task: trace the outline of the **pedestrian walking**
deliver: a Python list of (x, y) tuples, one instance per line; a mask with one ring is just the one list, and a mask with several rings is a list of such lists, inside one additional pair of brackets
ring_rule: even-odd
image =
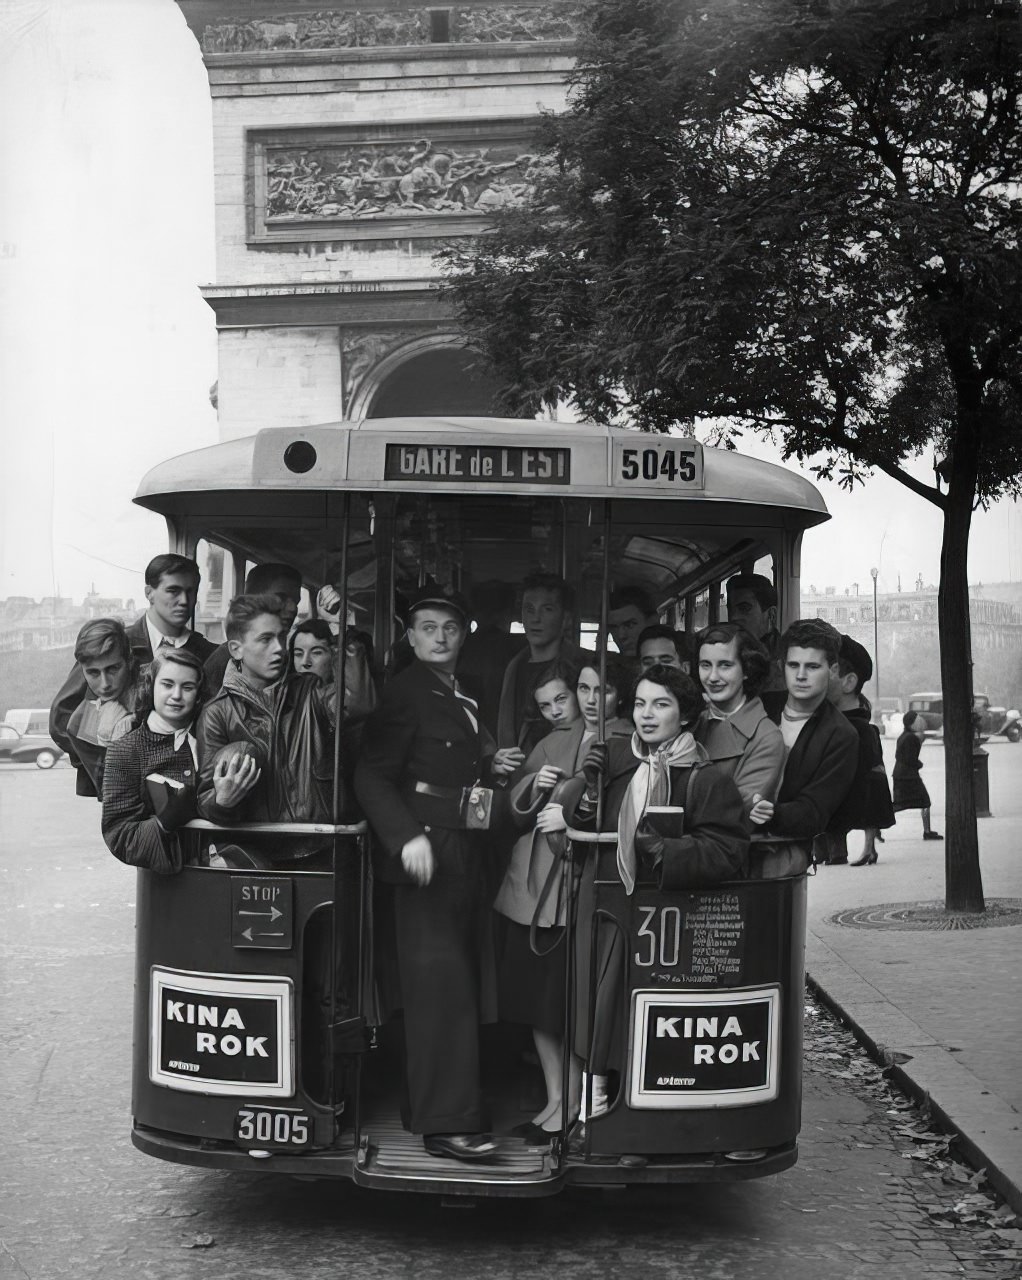
[(893, 806), (896, 813), (908, 809), (920, 809), (923, 828), (923, 839), (941, 841), (943, 836), (932, 829), (930, 816), (931, 802), (927, 789), (920, 776), (922, 766), (920, 755), (922, 741), (925, 736), (925, 724), (916, 711), (910, 710), (904, 716), (902, 733), (897, 740), (893, 776)]

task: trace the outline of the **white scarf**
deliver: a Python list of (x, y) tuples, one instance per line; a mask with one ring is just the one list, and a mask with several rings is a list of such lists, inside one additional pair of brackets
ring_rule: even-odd
[(631, 738), (631, 750), (640, 763), (622, 800), (618, 822), (617, 863), (620, 877), (629, 896), (635, 889), (636, 856), (634, 842), (636, 829), (647, 807), (666, 805), (670, 799), (670, 769), (691, 765), (707, 758), (705, 752), (695, 741), (691, 732), (685, 731), (651, 752), (636, 731)]
[(198, 756), (196, 739), (190, 731), (192, 726), (178, 727), (173, 725), (153, 709), (149, 714), (146, 723), (148, 728), (156, 734), (173, 736), (175, 752), (179, 751), (182, 745), (187, 742), (196, 770), (198, 770)]

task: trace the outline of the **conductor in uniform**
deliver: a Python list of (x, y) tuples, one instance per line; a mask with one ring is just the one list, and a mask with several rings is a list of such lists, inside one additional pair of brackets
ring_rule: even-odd
[(407, 635), (414, 661), (390, 681), (366, 725), (355, 781), (356, 794), (376, 837), (374, 867), (377, 879), (392, 886), (396, 958), (404, 1017), (408, 1126), (432, 1154), (468, 1161), (489, 1159), (498, 1146), (487, 1133), (481, 1090), (479, 1038), (484, 945), (490, 908), (484, 862), (488, 846), (485, 829), (491, 795), (485, 784), (490, 777), (513, 773), (513, 753), (499, 752), (481, 722), (477, 703), (457, 686), (454, 672), (470, 623), (464, 598), (445, 587), (422, 587), (409, 603)]

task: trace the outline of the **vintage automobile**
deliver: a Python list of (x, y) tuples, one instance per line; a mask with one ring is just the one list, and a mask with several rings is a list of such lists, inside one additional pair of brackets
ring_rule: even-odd
[[(975, 693), (973, 703), (974, 734), (977, 742), (984, 741), (991, 736), (1004, 736), (1011, 742), (1015, 743), (1022, 739), (1022, 715), (1019, 710), (991, 706), (989, 696), (984, 693)], [(943, 695), (938, 692), (921, 692), (910, 695), (909, 709), (916, 711), (924, 721), (927, 733), (943, 733)]]
[(51, 769), (64, 753), (45, 732), (20, 733), (12, 724), (0, 723), (0, 761), (29, 764), (34, 763), (41, 769)]
[(943, 694), (939, 691), (925, 691), (909, 695), (908, 710), (916, 712), (919, 718), (923, 720), (927, 733), (943, 733)]
[(978, 716), (977, 727), (983, 736), (1005, 736), (1011, 743), (1017, 743), (1022, 737), (1022, 715), (1018, 709), (1009, 709), (1002, 707), (991, 706), (988, 695), (977, 692), (974, 696), (974, 719)]

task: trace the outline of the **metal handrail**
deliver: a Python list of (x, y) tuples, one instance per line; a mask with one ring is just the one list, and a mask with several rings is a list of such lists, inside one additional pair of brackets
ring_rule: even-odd
[(365, 821), (352, 824), (264, 822), (242, 822), (230, 824), (217, 823), (203, 819), (194, 819), (185, 824), (186, 829), (206, 831), (222, 831), (254, 834), (261, 833), (269, 834), (300, 835), (321, 834), (343, 836), (356, 836), (366, 834), (367, 826)]
[(617, 843), (617, 832), (597, 832), (581, 831), (567, 826), (566, 834), (570, 840), (580, 843), (597, 844)]

